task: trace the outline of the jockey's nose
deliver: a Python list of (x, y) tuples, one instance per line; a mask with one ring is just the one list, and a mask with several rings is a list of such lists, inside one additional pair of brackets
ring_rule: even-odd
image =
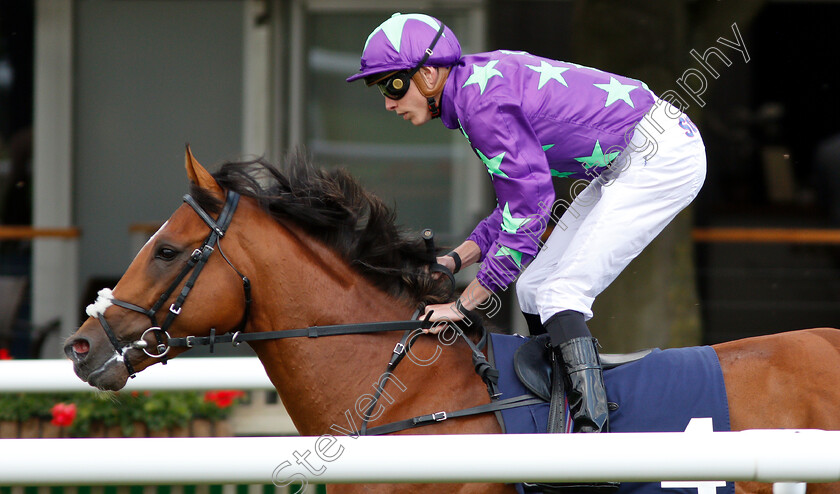
[(78, 364), (82, 363), (88, 356), (90, 349), (90, 343), (86, 338), (80, 337), (75, 337), (67, 341), (64, 347), (64, 352), (67, 357), (75, 363)]
[(387, 111), (393, 111), (395, 110), (397, 105), (397, 101), (389, 98), (385, 97), (385, 107)]

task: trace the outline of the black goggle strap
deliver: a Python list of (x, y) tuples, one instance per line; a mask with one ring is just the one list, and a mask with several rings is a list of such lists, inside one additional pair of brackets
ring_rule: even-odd
[(413, 76), (428, 60), (433, 54), (433, 50), (444, 31), (445, 25), (441, 23), (440, 27), (429, 47), (426, 50), (424, 56), (412, 70), (408, 73), (409, 77)]

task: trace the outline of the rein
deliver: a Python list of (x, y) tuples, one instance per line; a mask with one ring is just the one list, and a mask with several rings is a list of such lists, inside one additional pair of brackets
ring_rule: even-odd
[[(201, 248), (195, 249), (177, 277), (150, 309), (115, 298), (109, 289), (101, 290), (95, 303), (88, 306), (86, 311), (90, 316), (98, 319), (115, 351), (115, 358), (123, 362), (131, 378), (137, 375), (126, 354), (130, 349), (140, 349), (149, 357), (158, 358), (166, 365), (168, 351), (175, 346), (189, 348), (199, 345), (208, 345), (212, 354), (215, 344), (230, 343), (238, 347), (242, 342), (364, 334), (398, 331), (404, 331), (401, 339), (395, 346), (383, 376), (389, 376), (407, 354), (416, 338), (433, 325), (430, 321), (431, 313), (423, 320), (417, 320), (418, 310), (410, 320), (335, 325), (250, 333), (243, 333), (250, 313), (251, 300), (251, 287), (249, 279), (236, 268), (223, 252), (221, 243), (237, 207), (240, 195), (229, 189), (220, 217), (215, 221), (188, 193), (183, 199), (209, 227), (210, 231)], [(211, 328), (209, 336), (171, 337), (168, 332), (205, 265), (216, 248), (226, 262), (242, 280), (245, 302), (244, 312), (239, 324), (230, 332), (217, 336), (215, 328)], [(373, 400), (364, 417), (360, 434), (376, 435), (389, 433), (458, 417), (480, 414), (543, 402), (530, 394), (499, 401), (498, 379), (500, 374), (488, 361), (480, 349), (487, 343), (487, 333), (482, 325), (479, 344), (473, 343), (457, 325), (452, 325), (470, 348), (475, 371), (486, 384), (491, 403), (453, 412), (442, 411), (368, 429), (368, 422), (383, 391), (384, 383), (380, 382)], [(105, 311), (111, 304), (146, 315), (150, 320), (151, 326), (143, 332), (138, 340), (122, 345), (104, 315)], [(423, 235), (433, 272), (442, 272), (455, 286), (453, 274), (445, 267), (435, 262), (432, 230), (426, 229)], [(188, 275), (190, 275), (175, 301), (170, 306), (163, 324), (158, 325), (156, 314)], [(156, 339), (156, 353), (150, 352), (145, 337), (151, 331)], [(467, 313), (459, 303), (455, 306), (463, 313)]]

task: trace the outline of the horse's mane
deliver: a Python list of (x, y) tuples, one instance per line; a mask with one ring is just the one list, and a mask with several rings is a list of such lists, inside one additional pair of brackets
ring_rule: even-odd
[[(365, 190), (345, 169), (328, 170), (317, 168), (299, 155), (291, 155), (280, 168), (262, 159), (250, 161), (224, 163), (213, 175), (221, 187), (254, 199), (277, 221), (291, 221), (313, 237), (334, 250), (364, 276), (393, 297), (430, 304), (450, 301), (452, 296), (448, 280), (432, 278), (429, 269), (430, 259), (421, 236), (407, 231), (395, 224), (395, 212), (373, 194)], [(222, 205), (218, 199), (193, 184), (191, 193), (198, 203), (209, 212), (218, 213)]]

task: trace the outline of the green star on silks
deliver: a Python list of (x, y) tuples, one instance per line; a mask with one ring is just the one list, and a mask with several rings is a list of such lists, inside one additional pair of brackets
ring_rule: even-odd
[[(575, 173), (573, 172), (561, 172), (550, 168), (550, 175), (554, 177), (563, 178), (569, 177)], [(545, 151), (555, 146), (555, 144), (548, 144), (542, 146), (542, 150)]]
[(464, 129), (462, 124), (461, 123), (459, 118), (458, 121), (459, 128), (467, 141), (467, 142), (471, 144), (470, 138)]
[(531, 219), (527, 217), (523, 218), (516, 218), (511, 215), (509, 206), (509, 202), (506, 202), (503, 210), (502, 217), (502, 223), (501, 227), (504, 232), (515, 234), (522, 225), (526, 223)]
[(630, 107), (635, 108), (629, 94), (633, 90), (638, 88), (638, 86), (621, 84), (618, 80), (613, 77), (610, 77), (610, 83), (594, 84), (593, 85), (607, 92), (607, 99), (605, 104), (605, 108), (620, 100), (626, 102)]
[(499, 257), (508, 256), (514, 261), (517, 266), (521, 268), (521, 263), (523, 255), (522, 253), (514, 249), (505, 246), (501, 246), (493, 257)]
[(539, 67), (525, 64), (529, 68), (539, 73), (540, 73), (540, 79), (538, 85), (538, 90), (542, 88), (549, 80), (555, 80), (567, 87), (569, 86), (561, 74), (570, 69), (566, 67), (556, 67), (543, 60)]
[(375, 29), (369, 36), (366, 41), (363, 51), (364, 52), (373, 36), (379, 31), (382, 30), (397, 52), (400, 52), (401, 44), (401, 39), (405, 23), (409, 20), (419, 20), (429, 25), (436, 31), (440, 29), (440, 25), (434, 23), (430, 17), (424, 15), (412, 14), (394, 14), (391, 18)]
[(480, 66), (476, 64), (473, 64), (473, 72), (463, 85), (462, 88), (472, 84), (478, 84), (480, 88), (480, 93), (482, 95), (489, 79), (495, 76), (503, 77), (503, 74), (498, 70), (494, 68), (498, 61), (499, 60), (493, 60), (488, 62), (485, 66)]
[(506, 152), (503, 152), (493, 158), (489, 158), (476, 148), (476, 151), (480, 158), (487, 168), (488, 172), (491, 176), (496, 175), (506, 178), (509, 178), (507, 174), (501, 170), (501, 164)]
[(594, 167), (604, 167), (620, 154), (619, 152), (615, 152), (604, 154), (598, 140), (597, 139), (592, 154), (593, 155), (583, 157), (573, 158), (577, 161), (584, 164), (584, 168), (588, 169)]

